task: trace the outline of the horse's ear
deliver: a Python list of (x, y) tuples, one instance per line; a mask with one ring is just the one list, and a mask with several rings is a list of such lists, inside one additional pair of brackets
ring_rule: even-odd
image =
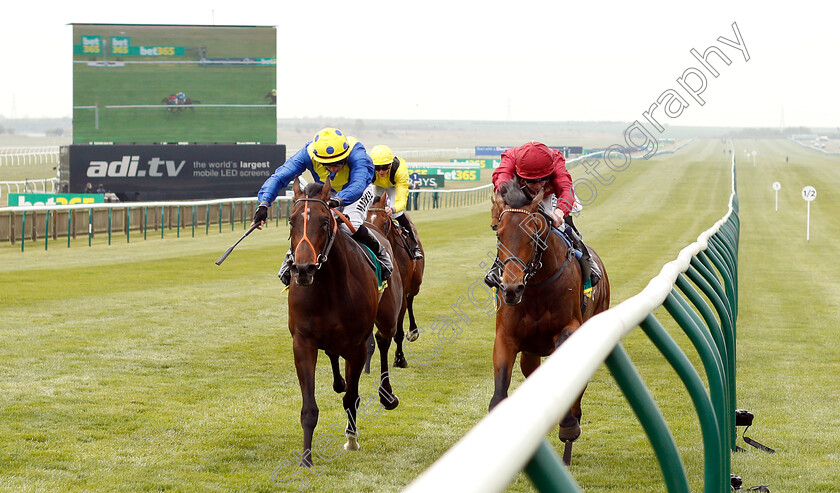
[(330, 198), (331, 182), (329, 176), (327, 176), (319, 198), (323, 201), (325, 202)]
[(501, 194), (497, 192), (494, 197), (492, 202), (491, 213), (491, 229), (497, 230), (500, 217), (502, 211), (504, 207), (504, 200), (501, 195)]
[(382, 194), (377, 202), (377, 206), (380, 207), (385, 207), (385, 206), (387, 203), (387, 196), (386, 194)]
[(293, 182), (293, 187), (294, 199), (297, 200), (303, 195), (303, 193), (300, 187), (300, 181), (299, 177), (296, 177)]

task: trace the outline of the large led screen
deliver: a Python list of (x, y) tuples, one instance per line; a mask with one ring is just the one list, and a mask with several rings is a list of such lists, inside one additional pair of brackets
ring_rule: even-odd
[(241, 142), (276, 143), (276, 28), (267, 26), (220, 26), (73, 24), (73, 142), (78, 143), (236, 143)]

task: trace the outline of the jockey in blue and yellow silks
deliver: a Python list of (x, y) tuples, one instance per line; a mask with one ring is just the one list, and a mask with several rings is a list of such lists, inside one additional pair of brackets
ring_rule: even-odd
[[(370, 248), (382, 263), (383, 280), (388, 279), (393, 269), (390, 257), (385, 249), (364, 225), (368, 209), (375, 196), (374, 188), (371, 183), (374, 175), (373, 163), (365, 148), (357, 139), (344, 135), (340, 130), (333, 128), (326, 128), (317, 133), (313, 139), (284, 163), (265, 181), (258, 194), (259, 206), (254, 216), (253, 224), (263, 224), (267, 217), (267, 208), (275, 200), (280, 189), (284, 187), (307, 170), (317, 182), (323, 183), (330, 177), (331, 188), (334, 193), (328, 201), (329, 206), (340, 210), (348, 219), (355, 229), (351, 236), (357, 241)], [(288, 285), (291, 277), (289, 270), (293, 260), (291, 249), (287, 254), (279, 273), (281, 280)], [(351, 234), (349, 229), (343, 222), (340, 226), (346, 233)]]
[(408, 236), (412, 258), (416, 261), (424, 257), (416, 239), (412, 225), (405, 213), (409, 190), (409, 175), (406, 162), (401, 157), (396, 157), (387, 145), (377, 145), (372, 148), (370, 154), (374, 164), (375, 176), (373, 182), (377, 196), (387, 194), (387, 201), (386, 212), (399, 223)]

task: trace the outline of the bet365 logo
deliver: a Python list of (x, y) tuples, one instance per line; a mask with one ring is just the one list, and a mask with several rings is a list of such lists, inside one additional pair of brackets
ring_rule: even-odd
[(115, 177), (177, 177), (185, 164), (183, 160), (178, 164), (172, 160), (163, 160), (157, 157), (151, 158), (148, 162), (141, 164), (139, 160), (139, 156), (123, 156), (122, 160), (108, 162), (106, 161), (91, 161), (87, 170), (86, 176), (94, 178)]

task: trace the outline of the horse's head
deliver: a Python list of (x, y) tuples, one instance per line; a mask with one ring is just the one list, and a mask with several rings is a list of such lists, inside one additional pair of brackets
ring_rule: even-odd
[(544, 194), (542, 190), (531, 200), (520, 188), (514, 179), (501, 186), (495, 198), (493, 208), (494, 214), (498, 211), (497, 221), (498, 257), (503, 266), (503, 273), (500, 285), (503, 301), (510, 306), (521, 303), (527, 281), (535, 275), (542, 265), (541, 260), (550, 232), (550, 223), (546, 217), (538, 212)]
[(383, 194), (368, 209), (367, 221), (371, 223), (387, 237), (389, 235), (391, 226), (391, 217), (386, 213), (387, 195)]
[(291, 242), (295, 260), (290, 269), (296, 284), (302, 286), (310, 286), (314, 281), (314, 274), (326, 261), (337, 231), (337, 223), (327, 203), (330, 192), (330, 182), (328, 177), (325, 184), (311, 183), (302, 191), (297, 177), (293, 185), (295, 202), (289, 216)]

